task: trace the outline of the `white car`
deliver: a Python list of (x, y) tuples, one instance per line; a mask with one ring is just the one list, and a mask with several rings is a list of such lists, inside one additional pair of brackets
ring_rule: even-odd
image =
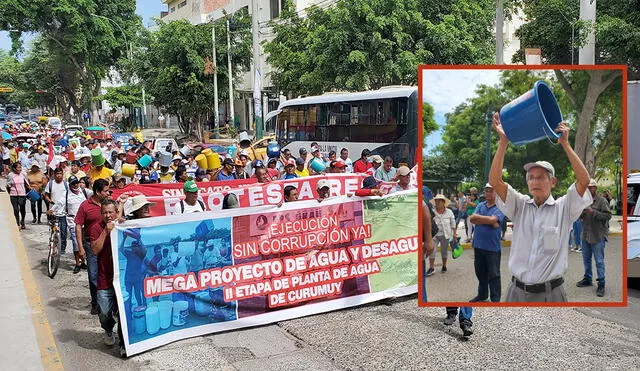
[(50, 117), (47, 119), (47, 123), (49, 127), (59, 130), (62, 129), (62, 122), (60, 118), (56, 117)]
[(64, 129), (66, 134), (68, 135), (75, 134), (77, 131), (84, 132), (84, 128), (80, 125), (66, 125)]

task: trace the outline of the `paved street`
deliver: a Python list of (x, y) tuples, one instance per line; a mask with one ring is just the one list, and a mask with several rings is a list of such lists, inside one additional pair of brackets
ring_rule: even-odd
[[(113, 369), (154, 370), (189, 369), (200, 368), (238, 370), (274, 370), (305, 369), (314, 370), (423, 369), (432, 365), (465, 369), (544, 369), (560, 367), (566, 369), (640, 369), (640, 291), (630, 290), (629, 308), (561, 309), (479, 308), (473, 315), (475, 334), (467, 341), (463, 341), (458, 326), (447, 327), (442, 324), (444, 308), (420, 308), (416, 306), (416, 295), (402, 299), (390, 305), (375, 304), (287, 321), (271, 325), (184, 340), (123, 360), (117, 357), (117, 348), (103, 346), (98, 318), (89, 314), (88, 283), (85, 270), (76, 275), (71, 274), (72, 262), (70, 253), (64, 256), (59, 274), (52, 280), (45, 276), (46, 238), (47, 226), (27, 224), (27, 230), (21, 233), (28, 262), (25, 267), (34, 281), (50, 326), (26, 326), (24, 330), (14, 331), (17, 336), (3, 336), (0, 359), (20, 358), (42, 363), (44, 368), (53, 368), (48, 360), (58, 354), (65, 369), (72, 370), (90, 369), (101, 370)], [(11, 344), (41, 342), (42, 334), (51, 333), (56, 342), (53, 350), (16, 355)], [(0, 195), (3, 216), (2, 233), (13, 226), (6, 195)], [(28, 315), (14, 320), (15, 325), (28, 323)], [(19, 259), (22, 246), (17, 246), (15, 259)], [(20, 296), (19, 285), (12, 293)], [(40, 369), (35, 362), (30, 369)]]

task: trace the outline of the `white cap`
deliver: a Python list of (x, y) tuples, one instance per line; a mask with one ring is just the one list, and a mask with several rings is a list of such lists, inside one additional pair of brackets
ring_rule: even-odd
[(485, 187), (483, 188), (492, 188), (493, 189), (492, 185), (490, 183), (486, 183)]
[(328, 180), (326, 179), (322, 179), (318, 181), (317, 185), (317, 189), (321, 189), (325, 187), (330, 188), (330, 184)]
[(552, 177), (555, 177), (555, 170), (553, 166), (549, 162), (545, 161), (537, 161), (533, 163), (528, 163), (524, 166), (524, 170), (528, 172), (531, 168), (538, 167), (542, 168), (546, 170), (550, 173)]
[(595, 179), (591, 178), (588, 186), (590, 187), (594, 186), (592, 187), (597, 187), (597, 183), (596, 183)]

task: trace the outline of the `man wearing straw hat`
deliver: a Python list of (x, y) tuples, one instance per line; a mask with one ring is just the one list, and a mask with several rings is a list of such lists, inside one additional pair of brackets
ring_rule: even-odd
[(514, 222), (513, 235), (509, 263), (512, 278), (506, 297), (506, 302), (566, 302), (567, 298), (563, 285), (568, 263), (568, 238), (571, 225), (592, 202), (592, 196), (587, 190), (590, 180), (588, 171), (569, 143), (569, 128), (561, 122), (555, 131), (561, 133), (558, 143), (567, 155), (577, 181), (569, 187), (567, 194), (557, 199), (551, 197), (551, 191), (557, 184), (554, 167), (546, 161), (538, 161), (524, 166), (530, 196), (522, 195), (502, 180), (504, 158), (509, 142), (499, 118), (499, 113), (494, 113), (493, 126), (499, 137), (499, 144), (493, 160), (489, 176), (489, 182), (498, 196), (497, 202), (498, 208)]

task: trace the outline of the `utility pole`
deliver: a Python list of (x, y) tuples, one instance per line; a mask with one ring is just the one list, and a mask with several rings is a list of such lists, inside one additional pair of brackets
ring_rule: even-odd
[(504, 11), (503, 0), (497, 0), (496, 9), (496, 64), (504, 64), (504, 55), (503, 48), (504, 44), (503, 35), (504, 15)]
[(233, 88), (233, 83), (232, 60), (231, 54), (230, 33), (230, 19), (228, 18), (226, 19), (227, 37), (227, 46), (228, 72), (229, 94), (229, 111), (228, 113), (230, 117), (230, 121), (231, 125), (235, 127), (234, 116)]
[(259, 19), (258, 14), (259, 12), (257, 0), (252, 0), (252, 27), (253, 69), (253, 75), (254, 81), (253, 90), (254, 112), (254, 119), (256, 134), (256, 138), (262, 138), (263, 134), (262, 105), (261, 100), (261, 77), (259, 65), (260, 48), (259, 41)]
[(214, 73), (213, 72), (214, 82), (214, 138), (219, 138), (219, 120), (218, 97), (218, 92), (217, 69), (216, 43), (215, 28), (215, 24), (216, 23), (212, 22), (212, 38), (213, 52), (212, 56)]
[(590, 25), (589, 32), (585, 39), (585, 44), (579, 50), (579, 64), (595, 64), (595, 31), (594, 31), (596, 19), (596, 0), (580, 0), (580, 11), (579, 15), (581, 21), (587, 21)]

